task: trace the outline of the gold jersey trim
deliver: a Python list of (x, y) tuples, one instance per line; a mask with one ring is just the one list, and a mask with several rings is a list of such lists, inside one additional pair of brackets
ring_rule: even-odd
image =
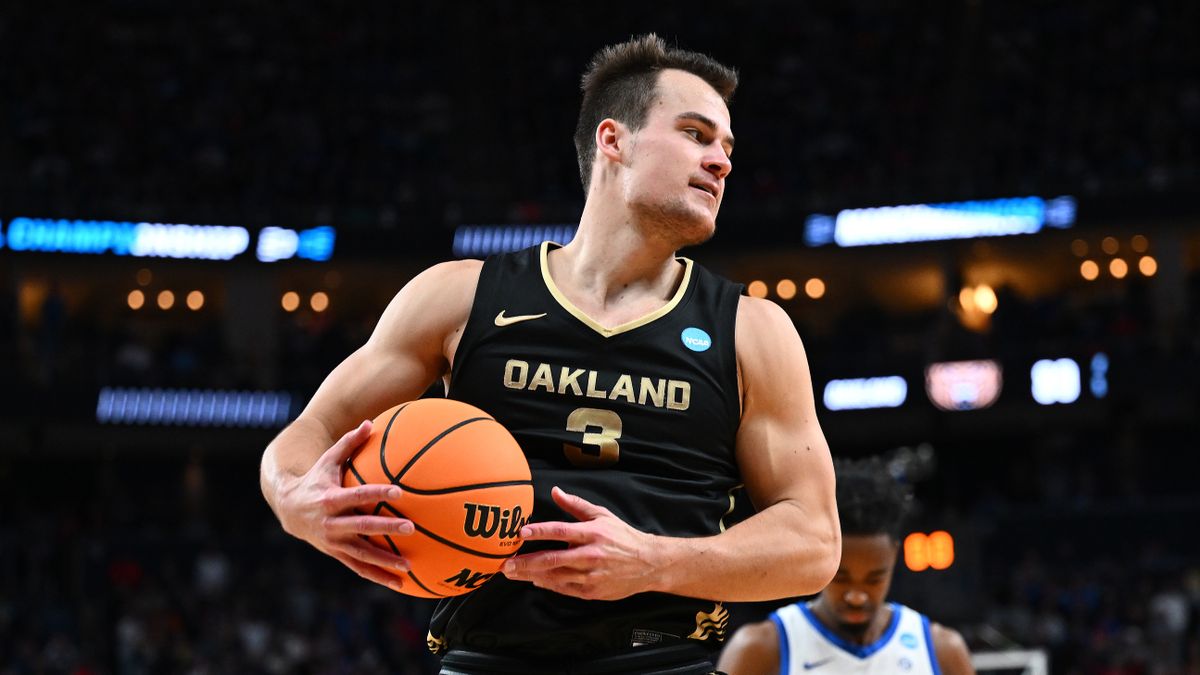
[(681, 283), (673, 296), (665, 305), (642, 317), (612, 328), (604, 327), (572, 303), (560, 290), (550, 276), (547, 260), (550, 245), (560, 248), (560, 244), (548, 241), (541, 244), (540, 255), (540, 264), (543, 280), (550, 293), (565, 310), (580, 321), (604, 337), (611, 337), (634, 329), (652, 322), (667, 314), (677, 306), (684, 296), (689, 286), (693, 268), (693, 261), (685, 257), (674, 258), (684, 265), (684, 274)]
[(427, 631), (427, 646), (431, 653), (435, 655), (440, 655), (445, 652), (447, 646), (444, 638), (434, 636), (431, 631)]
[(735, 492), (744, 487), (744, 484), (738, 484), (729, 489), (727, 494), (729, 502), (729, 507), (719, 520), (719, 531), (722, 533), (726, 531), (727, 527), (724, 520), (734, 511), (736, 503)]

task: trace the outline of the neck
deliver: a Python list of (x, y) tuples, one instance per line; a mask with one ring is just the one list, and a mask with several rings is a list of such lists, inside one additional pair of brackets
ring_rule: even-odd
[(648, 235), (617, 197), (603, 198), (592, 197), (585, 206), (576, 235), (570, 244), (554, 252), (549, 258), (550, 273), (558, 285), (568, 287), (601, 303), (630, 293), (655, 295), (667, 300), (677, 285), (682, 268), (675, 259), (676, 246), (660, 237)]

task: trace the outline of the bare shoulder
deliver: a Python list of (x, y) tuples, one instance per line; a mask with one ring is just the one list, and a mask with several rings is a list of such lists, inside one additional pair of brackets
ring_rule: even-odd
[(736, 631), (724, 649), (718, 662), (718, 670), (733, 675), (749, 675), (778, 673), (780, 666), (780, 638), (777, 627), (771, 620), (746, 625)]
[(942, 671), (948, 675), (975, 675), (975, 670), (971, 663), (970, 652), (964, 639), (958, 631), (941, 624), (931, 622), (930, 631), (936, 656)]
[(777, 304), (767, 299), (748, 296), (740, 296), (737, 310), (737, 330), (740, 334), (743, 329), (750, 329), (757, 333), (763, 330), (786, 329), (794, 335), (795, 331), (790, 318), (784, 310)]
[(445, 338), (460, 330), (469, 316), (483, 263), (478, 260), (456, 260), (437, 264), (424, 270), (405, 285), (391, 301), (381, 317), (373, 338), (389, 342), (409, 336), (426, 342), (434, 338)]

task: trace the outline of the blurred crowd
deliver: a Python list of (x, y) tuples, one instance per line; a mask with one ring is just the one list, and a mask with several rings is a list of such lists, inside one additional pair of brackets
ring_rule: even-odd
[(7, 69), (0, 156), (0, 204), (19, 215), (252, 224), (333, 223), (343, 227), (403, 228), (415, 234), (467, 222), (571, 222), (583, 201), (571, 139), (578, 103), (578, 76), (594, 49), (650, 29), (685, 47), (705, 50), (741, 69), (743, 84), (733, 107), (739, 147), (724, 216), (747, 238), (793, 226), (805, 213), (839, 207), (1023, 194), (1156, 195), (1184, 192), (1200, 178), (1200, 41), (1193, 39), (1200, 13), (1195, 3), (1102, 1), (1061, 5), (967, 2), (936, 9), (864, 1), (800, 7), (786, 2), (669, 4), (617, 1), (614, 11), (586, 12), (568, 3), (548, 6), (503, 0), (473, 3), (471, 12), (438, 2), (339, 9), (283, 8), (259, 1), (226, 8), (155, 4), (129, 0), (83, 6), (56, 0), (35, 5), (13, 2), (0, 11), (0, 58), (21, 67)]
[[(193, 673), (435, 673), (437, 663), (426, 651), (425, 636), (432, 605), (371, 584), (283, 533), (256, 491), (257, 448), (218, 452), (199, 441), (191, 451), (140, 458), (110, 452), (51, 457), (9, 457), (0, 463), (2, 521), (0, 531), (0, 674)], [(919, 483), (916, 523), (951, 522), (963, 561), (955, 575), (918, 579), (916, 574), (897, 573), (896, 596), (962, 631), (975, 651), (1038, 647), (1049, 652), (1054, 673), (1077, 675), (1188, 675), (1200, 669), (1200, 544), (1188, 536), (1200, 513), (1187, 485), (1161, 486), (1154, 471), (1180, 470), (1148, 459), (1128, 465), (1137, 485), (1127, 494), (1070, 481), (1058, 486), (1052, 472), (1071, 473), (1043, 459), (1042, 448), (1020, 450), (1009, 437), (985, 446), (972, 442), (939, 444), (937, 474)], [(1147, 455), (1168, 454), (1197, 430), (1128, 429), (1125, 435)], [(947, 497), (957, 483), (980, 479), (980, 461), (1006, 465), (998, 455), (1007, 447), (1012, 454), (1011, 471), (989, 468), (991, 494)], [(777, 603), (759, 603), (734, 610), (735, 622), (759, 620)], [(1097, 432), (1060, 454), (1103, 452), (1105, 434)], [(963, 586), (963, 578), (979, 578), (976, 586)]]

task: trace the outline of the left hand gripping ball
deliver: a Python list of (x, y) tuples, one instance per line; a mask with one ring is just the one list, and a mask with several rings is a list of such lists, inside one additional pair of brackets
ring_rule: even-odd
[(437, 598), (460, 595), (476, 589), (497, 573), (505, 560), (515, 554), (523, 543), (518, 533), (532, 512), (533, 490), (530, 471), (524, 453), (512, 435), (488, 414), (468, 404), (448, 399), (422, 399), (393, 407), (375, 419), (371, 436), (346, 463), (342, 485), (349, 487), (371, 483), (400, 485), (404, 494), (396, 501), (377, 503), (372, 514), (411, 518), (417, 530), (410, 536), (371, 536), (368, 540), (407, 558), (412, 571), (395, 573), (403, 579), (402, 592), (418, 597)]

